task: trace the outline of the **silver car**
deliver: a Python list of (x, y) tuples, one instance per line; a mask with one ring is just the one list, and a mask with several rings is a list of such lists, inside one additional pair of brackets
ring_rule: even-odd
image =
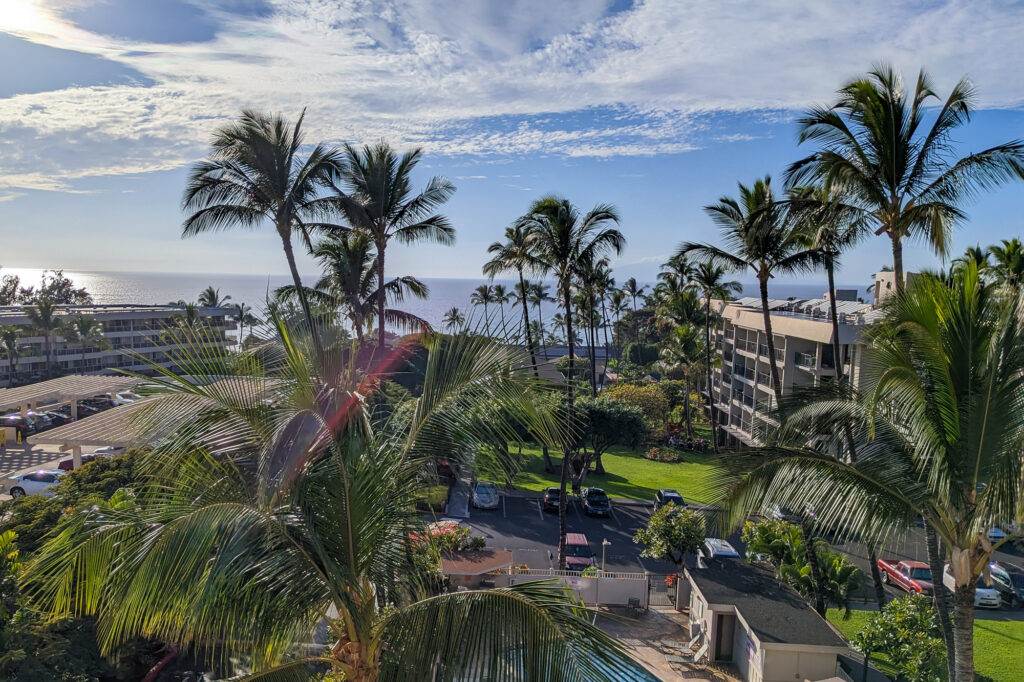
[(472, 503), (474, 507), (481, 509), (496, 509), (500, 503), (500, 496), (496, 486), (493, 482), (485, 481), (480, 481), (475, 485), (472, 497)]

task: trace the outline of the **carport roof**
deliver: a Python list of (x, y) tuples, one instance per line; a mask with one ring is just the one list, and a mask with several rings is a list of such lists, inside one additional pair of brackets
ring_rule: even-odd
[(442, 572), (447, 575), (481, 575), (512, 565), (513, 561), (512, 552), (507, 550), (495, 550), (468, 550), (443, 554), (441, 558)]
[(114, 393), (132, 388), (143, 380), (126, 376), (98, 375), (70, 375), (15, 388), (0, 390), (0, 411), (20, 408), (24, 405), (53, 401), (65, 402), (73, 400), (79, 400), (109, 393)]
[[(34, 444), (58, 444), (64, 449), (76, 446), (95, 446), (114, 445), (129, 446), (145, 444), (135, 415), (152, 400), (145, 399), (108, 409), (97, 414), (28, 437), (28, 442)], [(152, 438), (155, 432), (160, 430), (147, 423), (146, 433)], [(166, 433), (173, 429), (173, 425), (167, 425)]]

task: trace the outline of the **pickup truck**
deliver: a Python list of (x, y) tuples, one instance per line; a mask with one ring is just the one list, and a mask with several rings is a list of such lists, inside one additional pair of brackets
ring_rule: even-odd
[(902, 561), (879, 559), (877, 565), (881, 573), (882, 582), (895, 585), (910, 593), (931, 594), (933, 589), (931, 571), (926, 563), (918, 561)]

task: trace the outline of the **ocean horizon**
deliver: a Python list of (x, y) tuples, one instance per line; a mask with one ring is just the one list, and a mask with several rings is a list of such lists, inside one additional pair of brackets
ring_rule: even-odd
[[(283, 285), (292, 283), (289, 275), (268, 275), (192, 273), (121, 272), (64, 270), (64, 274), (80, 287), (85, 287), (97, 304), (166, 304), (177, 300), (194, 301), (202, 290), (209, 286), (220, 289), (221, 296), (231, 296), (230, 303), (245, 302), (258, 313), (264, 309), (268, 293)], [(469, 318), (483, 315), (470, 304), (470, 295), (475, 288), (488, 280), (481, 278), (422, 278), (430, 291), (427, 300), (407, 299), (401, 307), (425, 319), (435, 326), (439, 326), (446, 311), (456, 306)], [(823, 279), (819, 281), (811, 280), (770, 282), (769, 295), (773, 298), (820, 298), (828, 288)], [(20, 276), (22, 286), (38, 285), (44, 269), (24, 268), (2, 268), (0, 276), (11, 274)], [(857, 289), (857, 295), (867, 301), (872, 299), (865, 286), (836, 284), (839, 289)], [(743, 296), (759, 296), (757, 282), (742, 282)], [(546, 321), (559, 310), (552, 302), (541, 308)], [(494, 283), (502, 283), (511, 291), (515, 280), (494, 279)], [(312, 274), (302, 274), (303, 281), (311, 283), (319, 276)], [(510, 308), (505, 305), (507, 316)]]

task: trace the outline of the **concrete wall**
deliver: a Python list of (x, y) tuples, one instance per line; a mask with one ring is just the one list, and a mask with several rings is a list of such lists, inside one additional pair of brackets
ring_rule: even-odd
[(640, 574), (608, 574), (604, 577), (584, 577), (580, 572), (538, 571), (486, 576), (495, 580), (495, 586), (499, 587), (525, 583), (545, 579), (556, 578), (575, 593), (577, 597), (587, 604), (600, 604), (610, 606), (628, 606), (630, 598), (638, 600), (640, 608), (648, 608), (649, 578)]
[(762, 649), (764, 660), (764, 669), (763, 682), (791, 682), (795, 680), (823, 680), (835, 676), (837, 657), (836, 652), (827, 652), (808, 650), (800, 650), (785, 648), (769, 648), (770, 646)]

